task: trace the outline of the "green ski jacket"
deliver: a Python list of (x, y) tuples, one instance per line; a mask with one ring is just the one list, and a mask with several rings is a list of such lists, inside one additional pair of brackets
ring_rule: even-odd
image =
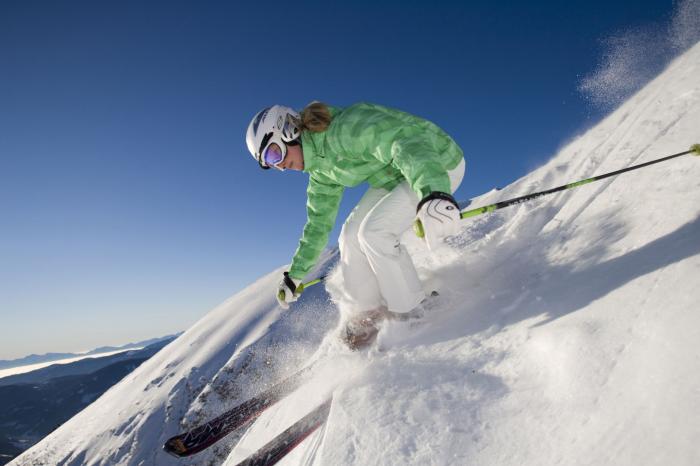
[(406, 179), (420, 200), (434, 191), (450, 193), (450, 183), (447, 171), (457, 166), (463, 157), (463, 152), (450, 136), (433, 123), (404, 112), (369, 103), (358, 103), (346, 108), (329, 107), (332, 117), (331, 123), (325, 131), (316, 133), (304, 131), (301, 136), (304, 161), (304, 171), (310, 175), (307, 190), (307, 221), (289, 272), (290, 277), (301, 280), (315, 264), (321, 252), (327, 243), (329, 234), (333, 228), (344, 189), (368, 182), (370, 186), (390, 190)]

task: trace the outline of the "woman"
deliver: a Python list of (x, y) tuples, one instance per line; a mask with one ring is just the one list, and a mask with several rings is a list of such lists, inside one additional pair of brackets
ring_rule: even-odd
[(344, 223), (339, 239), (340, 259), (339, 265), (347, 301), (352, 302), (352, 309), (345, 325), (344, 338), (351, 348), (365, 346), (375, 339), (380, 321), (388, 318), (420, 314), (427, 298), (410, 257), (399, 241), (401, 234), (409, 228), (416, 217), (421, 221), (428, 247), (434, 249), (447, 235), (456, 233), (461, 215), (452, 194), (462, 181), (465, 165), (462, 151), (450, 137), (433, 123), (400, 111), (373, 104), (359, 103), (343, 109), (314, 102), (298, 113), (290, 108), (277, 105), (264, 109), (253, 118), (247, 130), (247, 148), (263, 169), (300, 170), (309, 174), (307, 193), (307, 221), (289, 271), (285, 273), (276, 291), (279, 303), (285, 309), (298, 298), (297, 288), (317, 260), (333, 227), (344, 188), (367, 182), (371, 186)]

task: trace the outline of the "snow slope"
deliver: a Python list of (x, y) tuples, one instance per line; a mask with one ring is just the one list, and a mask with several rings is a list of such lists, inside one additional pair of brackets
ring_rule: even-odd
[[(332, 391), (335, 396), (327, 424), (295, 450), (282, 464), (345, 465), (541, 465), (545, 464), (700, 465), (700, 420), (700, 170), (700, 157), (684, 157), (467, 221), (451, 247), (431, 256), (410, 233), (404, 237), (428, 289), (441, 290), (440, 305), (423, 325), (390, 324), (381, 332), (377, 349), (358, 354), (343, 351), (330, 336), (339, 318), (322, 285), (309, 288), (289, 313), (278, 309), (270, 292), (283, 268), (265, 276), (218, 307), (86, 409), (11, 464), (16, 465), (232, 465), (272, 438)], [(548, 163), (504, 189), (485, 194), (472, 203), (477, 206), (533, 192), (678, 152), (700, 139), (700, 44), (696, 45), (601, 123), (567, 145)], [(191, 459), (177, 460), (160, 452), (161, 443), (179, 430), (213, 416), (262, 389), (268, 383), (321, 354), (330, 354), (312, 382), (266, 413), (240, 439), (233, 436)], [(329, 250), (316, 273), (332, 269), (337, 255)], [(331, 275), (328, 288), (342, 287), (339, 277)]]

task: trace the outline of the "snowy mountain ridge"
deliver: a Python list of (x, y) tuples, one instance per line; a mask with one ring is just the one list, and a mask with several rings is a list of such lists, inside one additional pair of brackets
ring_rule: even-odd
[[(469, 220), (451, 247), (431, 256), (410, 232), (403, 236), (427, 288), (440, 290), (442, 305), (424, 324), (412, 328), (393, 322), (380, 333), (377, 349), (358, 354), (341, 351), (332, 337), (339, 316), (322, 285), (309, 288), (289, 312), (280, 311), (271, 292), (284, 266), (270, 273), (219, 306), (79, 414), (10, 464), (15, 465), (234, 465), (303, 415), (323, 391), (333, 390), (334, 400), (327, 423), (280, 464), (320, 465), (540, 465), (545, 464), (700, 465), (700, 423), (693, 414), (700, 411), (700, 157), (685, 157)], [(640, 163), (683, 150), (700, 139), (700, 43), (696, 45), (603, 121), (567, 145), (549, 162), (504, 189), (484, 194), (471, 204), (476, 207)], [(226, 410), (316, 356), (336, 353), (314, 381), (265, 413), (240, 439), (233, 436), (190, 459), (178, 460), (164, 454), (159, 447), (172, 435)], [(338, 253), (328, 250), (315, 273), (332, 270)], [(339, 277), (331, 272), (327, 289), (343, 288)]]
[(4, 378), (12, 375), (25, 373), (43, 369), (52, 365), (62, 365), (76, 362), (87, 359), (107, 357), (116, 354), (126, 352), (130, 350), (139, 350), (164, 341), (173, 339), (179, 334), (175, 334), (128, 344), (117, 347), (109, 346), (105, 346), (83, 353), (49, 353), (41, 355), (34, 354), (21, 358), (13, 360), (0, 360), (0, 378)]

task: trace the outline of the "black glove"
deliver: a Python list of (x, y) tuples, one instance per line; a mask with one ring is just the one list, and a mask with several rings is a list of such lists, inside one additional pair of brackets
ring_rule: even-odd
[(288, 272), (284, 272), (282, 281), (279, 283), (276, 296), (279, 304), (283, 309), (288, 309), (290, 303), (296, 301), (301, 293), (301, 289), (299, 289), (299, 293), (297, 295), (297, 290), (302, 281), (300, 280), (294, 279), (289, 276)]

